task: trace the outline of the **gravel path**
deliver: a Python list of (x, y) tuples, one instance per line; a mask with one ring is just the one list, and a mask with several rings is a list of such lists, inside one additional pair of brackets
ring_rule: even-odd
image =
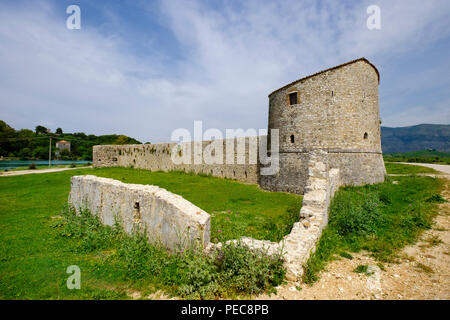
[[(276, 294), (259, 296), (257, 299), (356, 299), (442, 299), (446, 300), (450, 299), (450, 202), (440, 204), (439, 212), (434, 221), (435, 223), (431, 229), (424, 232), (418, 242), (403, 249), (399, 255), (398, 263), (385, 263), (383, 271), (377, 265), (377, 261), (366, 252), (353, 254), (353, 260), (341, 258), (328, 264), (325, 270), (320, 273), (320, 280), (311, 286), (303, 283), (290, 282), (279, 287)], [(352, 271), (359, 265), (369, 265), (374, 272), (371, 276), (356, 273)], [(442, 194), (445, 199), (450, 200), (450, 177), (446, 175), (446, 184)]]
[(47, 173), (64, 171), (69, 170), (83, 169), (88, 168), (93, 168), (91, 167), (77, 167), (75, 168), (64, 168), (44, 169), (28, 170), (14, 171), (2, 172), (0, 173), (0, 177), (3, 176), (15, 176), (19, 175), (32, 174)]
[(412, 163), (400, 162), (398, 163), (410, 165), (415, 165), (427, 167), (442, 172), (446, 174), (450, 174), (450, 165), (433, 164), (427, 163)]

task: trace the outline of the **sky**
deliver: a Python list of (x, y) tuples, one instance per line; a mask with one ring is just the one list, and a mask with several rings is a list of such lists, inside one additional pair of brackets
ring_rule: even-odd
[[(450, 124), (450, 1), (443, 0), (329, 1), (290, 0), (276, 1), (248, 0), (235, 1), (141, 0), (106, 1), (98, 0), (72, 1), (0, 0), (0, 118), (16, 129), (46, 126), (54, 131), (60, 126), (64, 132), (84, 132), (88, 134), (124, 134), (145, 142), (170, 142), (171, 134), (176, 128), (186, 128), (192, 131), (196, 120), (203, 121), (203, 129), (266, 129), (268, 119), (268, 94), (290, 82), (318, 71), (362, 57), (369, 59), (380, 71), (380, 111), (383, 126), (398, 127), (425, 123)], [(71, 4), (79, 5), (81, 13), (81, 29), (68, 30), (66, 8)], [(369, 16), (366, 8), (372, 4), (380, 7), (381, 29), (368, 30), (366, 22)]]

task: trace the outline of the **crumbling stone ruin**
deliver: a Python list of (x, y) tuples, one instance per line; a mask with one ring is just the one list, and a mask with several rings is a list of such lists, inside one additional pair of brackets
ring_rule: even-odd
[[(182, 148), (176, 143), (164, 143), (140, 145), (125, 145), (95, 146), (93, 150), (94, 167), (131, 167), (159, 171), (169, 171), (173, 170), (209, 174), (255, 184), (266, 190), (303, 194), (303, 203), (299, 216), (300, 221), (295, 223), (290, 234), (278, 243), (247, 238), (240, 239), (251, 248), (267, 248), (271, 253), (284, 249), (288, 280), (297, 280), (302, 274), (302, 266), (307, 260), (328, 221), (328, 208), (335, 191), (342, 185), (361, 185), (383, 182), (386, 173), (381, 148), (379, 104), (378, 99), (379, 71), (366, 58), (360, 58), (297, 80), (269, 94), (269, 107), (268, 136), (240, 138), (229, 140), (194, 142), (184, 142)], [(227, 148), (232, 145), (232, 157), (236, 160), (242, 155), (234, 145), (245, 143), (244, 161), (236, 161), (232, 164), (226, 162), (226, 151), (221, 156), (223, 161), (218, 163), (194, 162), (176, 164), (172, 160), (172, 155), (187, 146), (192, 150), (197, 142), (203, 150), (214, 143)], [(254, 140), (266, 139), (270, 145), (272, 129), (278, 129), (279, 165), (274, 173), (269, 175), (260, 174), (267, 164), (261, 165), (260, 143), (254, 144)], [(113, 199), (107, 203), (98, 203), (102, 197), (91, 197), (96, 211), (107, 205), (106, 211), (123, 210), (123, 220), (133, 219), (132, 205), (140, 193), (129, 194), (127, 187), (122, 186), (111, 194), (107, 192), (106, 198), (122, 197), (127, 198), (126, 205), (112, 208)], [(92, 182), (74, 177), (72, 181), (73, 191), (70, 200), (75, 207), (80, 207), (82, 199), (92, 192)], [(209, 234), (209, 214), (202, 222), (207, 232), (197, 230), (191, 237), (201, 238), (206, 251), (218, 249), (223, 245), (210, 243)], [(155, 205), (148, 202), (149, 208), (143, 208), (145, 201), (139, 200), (140, 209), (157, 215), (148, 221), (150, 228), (161, 222), (168, 213), (163, 210), (167, 206), (161, 206), (153, 212)], [(157, 235), (166, 239), (166, 247), (173, 248), (175, 239), (170, 236), (164, 237), (164, 231), (170, 233), (179, 228), (179, 222), (167, 225)], [(179, 217), (184, 221), (192, 216), (180, 209)], [(79, 184), (91, 183), (91, 187), (84, 187)], [(195, 152), (190, 155), (192, 161), (195, 157)], [(250, 161), (256, 157), (258, 161)], [(252, 151), (252, 145), (257, 147)]]

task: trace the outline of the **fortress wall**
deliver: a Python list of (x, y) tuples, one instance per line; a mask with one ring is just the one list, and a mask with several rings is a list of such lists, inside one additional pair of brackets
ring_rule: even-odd
[[(330, 152), (329, 163), (330, 168), (340, 168), (343, 184), (354, 185), (382, 182), (386, 173), (381, 152), (380, 121), (378, 99), (378, 74), (374, 67), (364, 60), (359, 60), (300, 80), (278, 90), (269, 95), (269, 114), (268, 129), (279, 129), (280, 161), (280, 171), (274, 176), (261, 178), (261, 187), (273, 191), (285, 191), (295, 193), (303, 193), (307, 178), (306, 164), (308, 159), (307, 153), (319, 149)], [(294, 105), (289, 105), (289, 94), (293, 92), (297, 92), (298, 100)], [(293, 183), (294, 178), (298, 181), (296, 187)]]
[(275, 175), (267, 176), (260, 175), (260, 187), (269, 191), (275, 191), (288, 192), (298, 194), (304, 194), (305, 188), (304, 190), (308, 177), (308, 164), (310, 156), (309, 153), (279, 153), (279, 169)]
[(194, 242), (199, 242), (204, 246), (208, 245), (210, 240), (210, 215), (185, 199), (157, 186), (130, 184), (126, 184), (116, 180), (88, 175), (84, 176), (75, 176), (71, 178), (71, 191), (69, 197), (69, 203), (78, 211), (89, 208), (90, 213), (97, 215), (105, 225), (113, 226), (117, 216), (125, 231), (130, 234), (135, 230), (146, 230), (150, 243), (160, 243), (166, 248), (172, 251), (186, 248)]
[(384, 162), (382, 155), (378, 153), (350, 153), (328, 152), (328, 161), (330, 168), (338, 168), (340, 171), (340, 177), (342, 185), (360, 185), (380, 183), (384, 181), (386, 173)]
[[(305, 149), (354, 149), (362, 151), (376, 151), (381, 152), (380, 125), (378, 98), (378, 75), (371, 65), (363, 61), (359, 61), (305, 79), (285, 88), (275, 92), (269, 96), (269, 129), (276, 128), (280, 131), (280, 151), (301, 151)], [(298, 92), (298, 104), (289, 105), (288, 94), (292, 92)], [(290, 136), (294, 135), (295, 141), (291, 143)], [(363, 139), (366, 132), (367, 138)]]
[[(204, 153), (208, 152), (220, 159), (219, 154), (206, 148), (211, 145), (212, 141), (182, 143), (179, 147), (176, 143), (165, 143), (138, 145), (106, 145), (94, 146), (93, 153), (93, 163), (94, 167), (131, 167), (156, 171), (181, 171), (208, 174), (213, 176), (233, 179), (248, 183), (257, 184), (259, 180), (259, 172), (257, 162), (252, 164), (250, 160), (249, 144), (257, 143), (257, 138), (248, 137), (234, 139), (234, 152), (232, 153), (234, 160), (232, 164), (226, 164), (226, 152), (227, 140), (217, 140), (213, 142), (223, 147), (222, 163), (212, 164), (205, 163), (204, 159), (198, 164), (194, 164), (194, 143), (197, 144)], [(190, 164), (175, 164), (172, 160), (171, 154), (176, 151), (181, 157), (188, 149), (190, 144), (191, 152)], [(238, 164), (238, 141), (245, 143), (245, 152), (243, 152), (243, 164)], [(257, 161), (258, 151), (256, 147), (255, 152)]]

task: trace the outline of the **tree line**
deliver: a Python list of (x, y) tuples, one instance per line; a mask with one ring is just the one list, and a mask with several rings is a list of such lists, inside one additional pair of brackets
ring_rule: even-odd
[(56, 145), (56, 141), (65, 140), (71, 143), (71, 151), (63, 150), (60, 153), (59, 159), (64, 160), (92, 160), (92, 150), (94, 145), (117, 144), (142, 144), (139, 141), (124, 135), (104, 135), (98, 136), (91, 134), (88, 135), (82, 132), (74, 133), (64, 133), (61, 128), (57, 128), (55, 132), (51, 132), (51, 130), (41, 125), (36, 126), (35, 130), (25, 129), (16, 130), (10, 126), (4, 121), (0, 120), (0, 157), (7, 158), (18, 158), (22, 160), (47, 160), (49, 155), (49, 144), (50, 136), (52, 139), (52, 159), (55, 159)]

